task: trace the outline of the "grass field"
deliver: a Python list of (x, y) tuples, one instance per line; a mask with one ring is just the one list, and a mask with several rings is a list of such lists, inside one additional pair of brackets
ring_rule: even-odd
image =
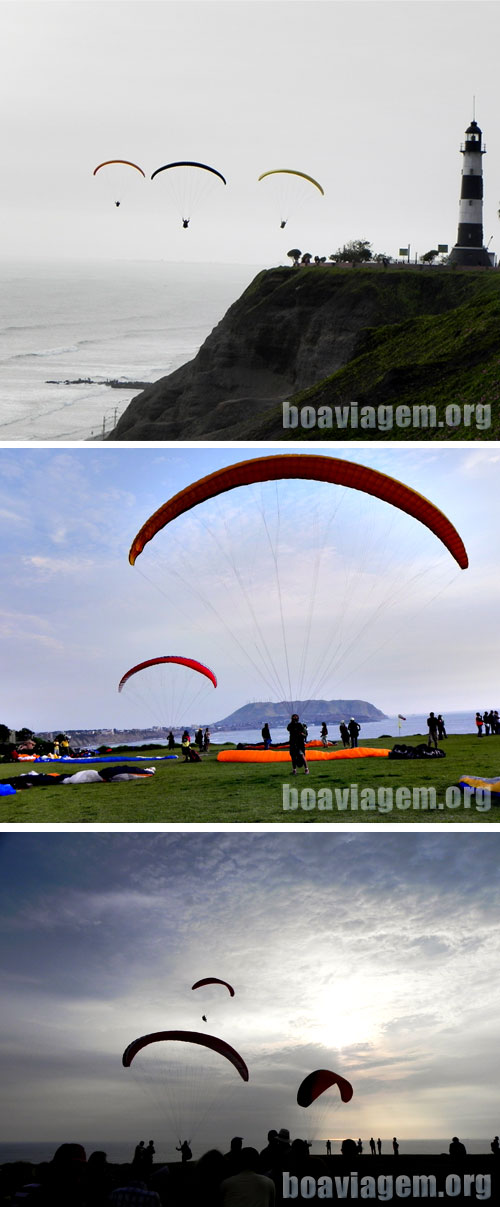
[[(6, 823), (115, 824), (168, 823), (188, 824), (243, 823), (329, 823), (333, 824), (378, 823), (488, 823), (500, 821), (500, 808), (452, 791), (462, 773), (486, 777), (500, 774), (500, 738), (471, 735), (451, 735), (441, 744), (447, 758), (411, 761), (368, 759), (310, 763), (310, 775), (292, 777), (290, 764), (220, 764), (215, 757), (220, 747), (213, 747), (200, 764), (186, 764), (182, 761), (158, 763), (154, 778), (126, 783), (44, 787), (0, 797), (1, 822)], [(0, 781), (24, 772), (35, 765), (3, 764), (0, 770)], [(383, 747), (394, 745), (395, 739), (382, 739), (364, 744)], [(418, 797), (418, 790), (435, 790), (435, 806), (430, 798)], [(283, 809), (284, 793), (290, 803), (297, 800), (297, 808)], [(415, 745), (422, 741), (421, 735), (405, 741)], [(298, 789), (297, 798), (288, 794), (288, 789)]]

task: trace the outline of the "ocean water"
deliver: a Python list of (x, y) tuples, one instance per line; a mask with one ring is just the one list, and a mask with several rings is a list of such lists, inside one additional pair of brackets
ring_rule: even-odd
[(26, 263), (3, 262), (0, 271), (0, 441), (82, 441), (101, 438), (110, 431), (130, 400), (141, 391), (135, 384), (127, 388), (111, 388), (106, 381), (154, 382), (192, 359), (209, 333), (258, 272), (260, 266), (148, 262), (84, 262)]
[[(398, 721), (398, 717), (390, 717), (386, 719), (362, 724), (358, 741), (361, 746), (363, 739), (375, 739), (385, 735), (404, 739), (409, 736), (419, 734), (427, 736), (427, 714), (412, 714), (407, 713), (405, 721)], [(476, 734), (475, 712), (462, 712), (443, 714), (448, 734)], [(221, 744), (225, 742), (240, 742), (253, 743), (261, 741), (261, 734), (260, 730), (212, 731), (212, 739), (214, 743)], [(286, 727), (274, 727), (270, 722), (270, 729), (273, 742), (287, 741), (288, 737)], [(312, 740), (320, 737), (320, 725), (309, 725), (308, 730), (308, 738)], [(340, 741), (338, 726), (329, 724), (329, 740)], [(307, 722), (307, 714), (302, 718)], [(262, 721), (267, 720), (263, 714)], [(349, 722), (349, 716), (344, 719)]]
[[(362, 723), (358, 741), (360, 745), (366, 740), (387, 736), (400, 739), (403, 743), (406, 737), (418, 735), (427, 738), (427, 714), (408, 714), (404, 721), (394, 717), (389, 717), (383, 720)], [(252, 744), (261, 742), (261, 729), (215, 730), (212, 726), (211, 733), (212, 743), (216, 745), (245, 743)], [(448, 713), (443, 714), (448, 734), (468, 734), (477, 736), (475, 724), (475, 713), (471, 710), (466, 712)], [(274, 727), (270, 721), (271, 738), (274, 743), (287, 742), (289, 737), (286, 727)], [(309, 724), (308, 729), (308, 740), (320, 739), (320, 725)], [(329, 741), (341, 742), (338, 725), (329, 724)], [(187, 726), (193, 739), (199, 722)], [(142, 741), (128, 744), (132, 747), (148, 744)], [(181, 733), (180, 729), (174, 731), (177, 741)], [(307, 713), (303, 713), (303, 718), (307, 724)], [(122, 744), (110, 742), (110, 746)], [(262, 722), (267, 719), (263, 713)], [(202, 728), (207, 727), (204, 721)], [(350, 719), (346, 716), (346, 723)]]
[[(19, 1142), (0, 1142), (0, 1164), (16, 1161), (27, 1161), (35, 1164), (51, 1160), (62, 1140), (46, 1141), (31, 1140)], [(110, 1163), (126, 1163), (132, 1160), (137, 1139), (123, 1141), (102, 1139), (90, 1140), (68, 1133), (64, 1140), (83, 1144), (87, 1155), (96, 1150), (106, 1151)], [(451, 1136), (444, 1138), (399, 1139), (401, 1155), (413, 1155), (438, 1154), (447, 1152)], [(175, 1150), (175, 1142), (162, 1141), (155, 1137), (155, 1162), (178, 1160)], [(469, 1154), (489, 1154), (491, 1139), (461, 1137)], [(313, 1141), (311, 1154), (325, 1155), (325, 1141)], [(339, 1154), (342, 1137), (331, 1137), (332, 1155)], [(392, 1137), (382, 1139), (382, 1154), (392, 1153)], [(249, 1138), (259, 1150), (265, 1146), (265, 1136), (259, 1135)], [(202, 1143), (193, 1147), (193, 1154), (196, 1159), (206, 1150)], [(227, 1151), (228, 1139), (224, 1135), (219, 1144), (221, 1151)], [(363, 1138), (364, 1153), (369, 1153), (369, 1138)]]

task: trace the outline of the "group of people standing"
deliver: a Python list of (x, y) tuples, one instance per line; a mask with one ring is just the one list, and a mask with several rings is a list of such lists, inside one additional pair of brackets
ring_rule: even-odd
[[(475, 721), (478, 737), (483, 736), (483, 729), (485, 736), (500, 734), (500, 718), (498, 710), (486, 710), (482, 713), (478, 711), (475, 716)], [(427, 720), (427, 724), (429, 733), (428, 742), (429, 747), (434, 746), (436, 749), (438, 741), (447, 737), (445, 723), (441, 714), (437, 716), (431, 711)]]
[[(343, 719), (339, 726), (340, 735), (344, 748), (350, 747), (355, 748), (358, 744), (358, 735), (362, 726), (352, 717), (347, 725)], [(321, 737), (324, 748), (328, 746), (328, 728), (326, 722), (323, 722), (321, 728)]]
[[(298, 714), (294, 713), (287, 727), (289, 735), (289, 745), (292, 764), (292, 774), (296, 774), (298, 768), (303, 767), (306, 774), (309, 774), (305, 751), (308, 732), (307, 726), (300, 719)], [(347, 726), (343, 720), (339, 726), (343, 747), (357, 747), (361, 725), (352, 717)], [(269, 725), (266, 721), (262, 726), (261, 734), (265, 751), (271, 747), (272, 741)], [(328, 728), (325, 720), (321, 726), (320, 736), (324, 747), (328, 747)]]
[(428, 747), (437, 749), (438, 745), (438, 741), (445, 739), (447, 736), (445, 723), (441, 714), (436, 717), (432, 710), (427, 718), (428, 736)]
[[(382, 1151), (382, 1141), (379, 1137), (376, 1142), (372, 1136), (369, 1142), (370, 1152), (372, 1156), (381, 1155)], [(360, 1137), (357, 1142), (353, 1141), (343, 1141), (344, 1144), (349, 1143), (354, 1144), (358, 1155), (362, 1155), (363, 1151), (363, 1143)], [(393, 1155), (398, 1156), (399, 1152), (399, 1143), (396, 1137), (393, 1137), (392, 1142)], [(327, 1156), (331, 1156), (331, 1143), (328, 1139), (326, 1142), (326, 1152)]]
[(479, 712), (476, 713), (475, 721), (479, 738), (483, 735), (483, 726), (484, 728), (485, 737), (491, 734), (496, 735), (500, 734), (500, 719), (498, 710), (487, 710), (482, 714)]
[(347, 725), (343, 720), (340, 724), (339, 729), (344, 748), (350, 747), (355, 748), (358, 744), (358, 737), (361, 727), (359, 723), (352, 717)]
[[(188, 729), (184, 730), (181, 739), (181, 747), (185, 762), (196, 762), (200, 761), (200, 753), (208, 753), (211, 739), (210, 731), (207, 727), (204, 732), (201, 727), (196, 730), (194, 737), (194, 741), (198, 747), (198, 752), (191, 743), (191, 737)], [(168, 748), (171, 750), (175, 749), (176, 744), (173, 732), (170, 731), (167, 738)]]
[(71, 752), (68, 737), (63, 736), (59, 739), (55, 739), (53, 743), (53, 757), (57, 758), (62, 757), (69, 757)]
[(146, 1176), (152, 1171), (155, 1152), (154, 1142), (150, 1140), (147, 1147), (142, 1139), (135, 1148), (132, 1166), (135, 1172)]

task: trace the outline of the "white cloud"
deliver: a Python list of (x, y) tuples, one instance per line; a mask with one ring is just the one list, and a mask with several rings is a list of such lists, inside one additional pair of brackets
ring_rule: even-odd
[[(356, 1095), (340, 1126), (364, 1135), (376, 1112), (382, 1134), (403, 1133), (422, 1136), (450, 1130), (485, 1136), (494, 1128), (497, 1074), (500, 939), (494, 922), (498, 903), (496, 835), (465, 835), (344, 835), (262, 835), (140, 835), (14, 836), (4, 850), (2, 885), (1, 962), (7, 973), (3, 1030), (8, 1047), (9, 1125), (13, 1135), (24, 1111), (24, 1136), (42, 1134), (41, 1128), (58, 1127), (73, 1093), (71, 1116), (75, 1134), (85, 1126), (87, 1095), (94, 1089), (95, 1134), (124, 1136), (131, 1099), (121, 1091), (120, 1054), (134, 1035), (170, 1027), (196, 1030), (205, 1011), (212, 1031), (224, 1035), (243, 1055), (251, 1068), (251, 1090), (238, 1107), (239, 1127), (259, 1145), (262, 1114), (271, 1111), (281, 1126), (300, 1127), (291, 1107), (299, 1080), (313, 1067), (332, 1067), (352, 1079)], [(232, 981), (237, 993), (190, 990), (195, 978), (213, 974)], [(222, 1111), (214, 1116), (215, 1129), (231, 1125)], [(26, 1063), (24, 1037), (30, 1029), (30, 1059)], [(327, 1128), (336, 1123), (327, 1109)]]
[(35, 569), (45, 575), (76, 576), (80, 579), (96, 564), (90, 557), (83, 561), (78, 556), (62, 558), (39, 554), (32, 555), (23, 557), (24, 564)]

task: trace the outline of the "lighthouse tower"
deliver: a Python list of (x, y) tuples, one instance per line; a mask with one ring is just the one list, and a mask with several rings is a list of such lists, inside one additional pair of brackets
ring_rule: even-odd
[(465, 143), (460, 147), (463, 159), (457, 242), (450, 253), (449, 262), (457, 265), (470, 267), (481, 266), (491, 267), (491, 262), (483, 243), (482, 200), (483, 196), (482, 155), (486, 152), (482, 145), (482, 132), (474, 119), (465, 132)]

